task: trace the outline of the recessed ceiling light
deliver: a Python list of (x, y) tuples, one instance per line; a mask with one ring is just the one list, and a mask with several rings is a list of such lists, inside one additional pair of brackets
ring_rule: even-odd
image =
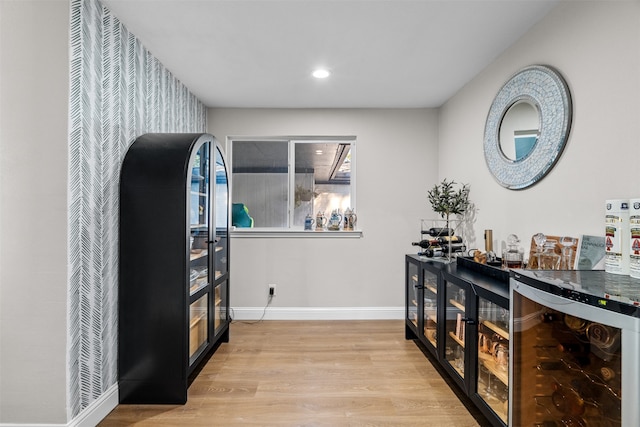
[(312, 75), (316, 78), (321, 79), (327, 78), (330, 74), (330, 73), (328, 70), (324, 69), (318, 69), (314, 71)]
[(323, 151), (321, 150), (317, 150), (316, 149), (315, 154), (319, 155), (323, 154)]

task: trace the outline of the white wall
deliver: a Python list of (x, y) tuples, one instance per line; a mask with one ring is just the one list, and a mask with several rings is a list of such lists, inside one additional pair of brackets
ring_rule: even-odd
[(334, 135), (357, 135), (357, 206), (358, 224), (365, 236), (359, 239), (274, 238), (231, 238), (231, 305), (236, 308), (262, 307), (266, 304), (267, 283), (277, 283), (277, 292), (267, 316), (277, 316), (278, 310), (298, 308), (359, 307), (368, 313), (349, 312), (350, 317), (371, 316), (366, 308), (400, 308), (404, 306), (404, 253), (416, 252), (410, 243), (419, 238), (420, 219), (431, 215), (425, 192), (435, 184), (437, 177), (437, 115), (435, 110), (423, 109), (395, 110), (312, 110), (232, 109), (210, 109), (208, 119), (209, 131), (223, 143), (228, 136)]
[(67, 322), (67, 189), (69, 44), (69, 0), (44, 1), (0, 1), (0, 209), (0, 355), (0, 423), (63, 424), (67, 423), (66, 352)]
[[(637, 101), (640, 96), (640, 2), (598, 2), (563, 2), (544, 19), (441, 108), (439, 122), (439, 176), (471, 183), (471, 198), (477, 207), (475, 230), (477, 246), (484, 248), (483, 229), (494, 229), (494, 248), (499, 248), (508, 234), (515, 233), (522, 239), (525, 247), (529, 248), (531, 236), (537, 232), (553, 235), (604, 234), (604, 200), (612, 198), (640, 197), (640, 180), (638, 176), (640, 153), (640, 105)], [(491, 104), (500, 87), (518, 70), (532, 64), (546, 64), (556, 67), (566, 79), (572, 94), (574, 107), (573, 124), (567, 146), (553, 170), (539, 183), (525, 190), (511, 191), (499, 186), (489, 172), (484, 161), (483, 148), (484, 123)]]

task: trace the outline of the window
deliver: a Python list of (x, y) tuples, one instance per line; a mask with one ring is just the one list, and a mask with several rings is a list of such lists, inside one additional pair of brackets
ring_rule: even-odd
[[(258, 228), (302, 230), (307, 214), (314, 218), (320, 211), (328, 218), (333, 211), (338, 210), (343, 214), (348, 208), (355, 209), (355, 137), (327, 137), (323, 138), (303, 137), (295, 138), (231, 138), (232, 192), (233, 211), (250, 217), (250, 221), (242, 221), (238, 216), (233, 222), (238, 227), (249, 225)], [(288, 166), (295, 165), (294, 169)]]

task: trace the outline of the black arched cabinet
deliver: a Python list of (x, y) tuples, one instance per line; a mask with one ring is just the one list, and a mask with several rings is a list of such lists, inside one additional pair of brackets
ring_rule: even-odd
[(229, 341), (229, 192), (227, 167), (219, 142), (210, 134), (157, 134), (144, 134), (131, 145), (122, 164), (120, 190), (119, 349), (119, 394), (121, 403), (185, 404), (188, 386), (205, 360), (221, 343)]

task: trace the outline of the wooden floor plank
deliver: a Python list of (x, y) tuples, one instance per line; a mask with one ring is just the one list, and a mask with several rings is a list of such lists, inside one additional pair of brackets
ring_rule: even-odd
[(119, 405), (98, 425), (102, 427), (135, 426), (386, 426), (476, 427), (478, 423), (416, 345), (404, 339), (403, 321), (265, 321), (257, 323), (234, 322), (231, 326), (231, 341), (221, 345), (203, 368), (189, 389), (187, 405)]

